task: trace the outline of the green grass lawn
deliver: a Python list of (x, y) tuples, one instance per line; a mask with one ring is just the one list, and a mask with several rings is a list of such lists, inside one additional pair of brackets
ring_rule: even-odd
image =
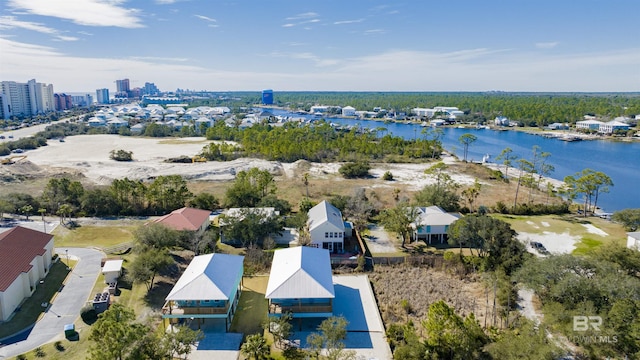
[[(62, 262), (58, 262), (53, 264), (43, 283), (38, 285), (33, 295), (26, 299), (18, 311), (9, 322), (3, 323), (0, 327), (0, 338), (4, 338), (24, 329), (30, 325), (34, 324), (44, 312), (45, 308), (40, 305), (45, 302), (50, 303), (57, 294), (68, 274), (67, 265)], [(74, 262), (70, 263), (73, 267)]]
[(245, 336), (253, 334), (262, 334), (263, 330), (262, 325), (267, 318), (268, 302), (265, 298), (265, 294), (268, 281), (268, 276), (256, 276), (252, 277), (243, 277), (243, 289), (239, 301), (238, 310), (234, 317), (231, 325), (230, 332), (243, 333)]
[(133, 241), (133, 233), (138, 226), (95, 226), (87, 225), (72, 230), (59, 226), (54, 231), (54, 246), (59, 247), (91, 247), (104, 248), (124, 243)]

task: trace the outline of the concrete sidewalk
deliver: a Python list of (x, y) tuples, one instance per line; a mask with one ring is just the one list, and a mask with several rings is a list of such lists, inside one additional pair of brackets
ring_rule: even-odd
[(80, 248), (55, 248), (56, 251), (64, 261), (68, 249), (69, 256), (79, 260), (68, 277), (64, 287), (45, 314), (36, 324), (26, 340), (5, 346), (0, 349), (0, 358), (7, 358), (19, 355), (57, 339), (63, 339), (63, 329), (65, 324), (74, 323), (79, 316), (82, 308), (86, 302), (101, 270), (101, 259), (105, 256), (102, 252), (92, 249)]

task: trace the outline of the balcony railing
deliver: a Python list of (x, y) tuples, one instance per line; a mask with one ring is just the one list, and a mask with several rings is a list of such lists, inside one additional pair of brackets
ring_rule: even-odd
[(163, 315), (171, 314), (172, 315), (188, 315), (211, 314), (226, 314), (229, 309), (228, 303), (226, 306), (222, 307), (180, 307), (174, 306), (170, 308), (169, 305), (165, 305), (162, 310)]
[(269, 312), (273, 314), (279, 314), (291, 312), (292, 313), (332, 313), (332, 305), (327, 304), (309, 305), (300, 305), (286, 306), (282, 306), (278, 304), (270, 304), (269, 308)]

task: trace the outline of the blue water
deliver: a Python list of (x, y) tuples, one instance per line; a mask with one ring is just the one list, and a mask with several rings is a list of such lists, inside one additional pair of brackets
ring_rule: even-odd
[[(612, 180), (614, 184), (609, 193), (600, 194), (597, 205), (606, 211), (611, 212), (627, 208), (640, 208), (640, 142), (619, 142), (599, 140), (568, 142), (525, 133), (517, 131), (496, 131), (485, 129), (465, 129), (444, 127), (445, 135), (441, 140), (445, 149), (456, 154), (459, 158), (463, 157), (463, 149), (457, 138), (464, 134), (471, 133), (478, 139), (469, 146), (467, 160), (480, 161), (485, 154), (491, 155), (492, 161), (505, 147), (510, 147), (515, 155), (531, 161), (533, 145), (538, 145), (542, 151), (552, 153), (546, 162), (554, 166), (555, 170), (550, 177), (562, 180), (566, 175), (573, 175), (587, 168), (607, 174)], [(327, 121), (342, 125), (358, 125), (363, 128), (374, 129), (384, 126), (389, 134), (409, 139), (420, 138), (423, 127), (417, 124), (385, 123), (377, 121), (332, 118)], [(281, 110), (273, 110), (274, 115), (301, 117)]]

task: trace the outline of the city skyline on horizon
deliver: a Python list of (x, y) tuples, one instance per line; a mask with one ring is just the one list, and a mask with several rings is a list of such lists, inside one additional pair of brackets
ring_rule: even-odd
[(196, 0), (117, 1), (81, 0), (59, 4), (37, 0), (9, 0), (0, 6), (0, 80), (23, 82), (32, 79), (55, 85), (55, 92), (66, 93), (94, 92), (104, 87), (115, 93), (115, 80), (131, 78), (131, 88), (143, 87), (145, 82), (155, 83), (161, 91), (174, 91), (178, 88), (219, 92), (272, 90), (277, 91), (494, 92), (640, 92), (640, 48), (637, 24), (620, 18), (620, 14), (640, 12), (640, 3), (632, 0), (587, 0), (577, 7), (571, 2), (546, 0), (517, 4), (500, 0), (478, 3), (468, 0), (439, 3), (412, 1), (398, 3), (358, 0), (343, 3), (332, 1), (299, 3), (283, 0), (255, 3), (239, 1), (213, 5)]

